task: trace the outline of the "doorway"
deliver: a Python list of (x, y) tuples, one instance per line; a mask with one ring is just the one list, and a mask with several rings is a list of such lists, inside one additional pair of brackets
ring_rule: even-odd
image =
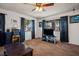
[[(22, 20), (23, 22), (23, 24), (20, 25), (22, 25), (24, 30), (23, 29), (24, 33), (22, 34), (24, 34), (25, 38), (25, 40), (30, 40), (35, 38), (35, 21), (33, 20), (29, 20), (24, 18), (24, 20)], [(21, 23), (22, 23), (22, 22), (21, 22)]]

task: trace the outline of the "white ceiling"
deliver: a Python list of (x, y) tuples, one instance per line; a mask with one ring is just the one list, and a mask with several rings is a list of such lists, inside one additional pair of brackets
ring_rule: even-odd
[(0, 3), (0, 8), (2, 8), (13, 11), (27, 15), (29, 15), (33, 17), (39, 18), (46, 17), (52, 15), (59, 14), (60, 13), (69, 11), (73, 9), (74, 8), (79, 9), (79, 3), (55, 3), (54, 6), (47, 7), (43, 8), (46, 10), (44, 11), (40, 11), (42, 12), (36, 11), (32, 11), (32, 8), (33, 10), (35, 6), (30, 5), (32, 4), (25, 3), (27, 4), (21, 3)]

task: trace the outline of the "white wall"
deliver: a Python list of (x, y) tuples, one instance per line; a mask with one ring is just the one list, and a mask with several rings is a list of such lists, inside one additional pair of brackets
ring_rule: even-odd
[[(13, 25), (14, 27), (14, 22), (13, 24), (12, 20), (17, 20), (17, 29), (20, 29), (21, 25), (20, 27), (21, 23), (20, 25), (21, 21), (20, 23), (21, 18), (19, 17), (23, 17), (29, 20), (35, 20), (37, 19), (26, 15), (21, 14), (11, 11), (0, 8), (0, 13), (6, 14), (5, 17), (5, 32), (7, 28), (8, 29), (12, 29)], [(31, 33), (28, 33), (29, 36), (24, 38), (28, 39), (30, 38), (31, 40)], [(36, 34), (36, 31), (35, 32)], [(26, 36), (27, 36), (27, 35), (26, 34)]]
[(0, 9), (0, 13), (2, 13), (6, 14), (5, 17), (5, 31), (7, 29), (11, 29), (13, 25), (12, 20), (17, 20), (18, 25), (17, 26), (18, 29), (20, 29), (20, 18), (16, 13), (9, 11), (5, 11), (7, 10)]
[(13, 26), (13, 24), (12, 20), (17, 20), (17, 28), (20, 29), (20, 22), (21, 18), (19, 17), (25, 17), (27, 19), (36, 19), (26, 15), (24, 15), (11, 11), (0, 8), (0, 13), (6, 14), (5, 17), (5, 30), (10, 28), (10, 30)]
[[(72, 23), (72, 25), (69, 21), (68, 23), (68, 25), (69, 29), (68, 27), (69, 35), (69, 43), (75, 44), (79, 45), (79, 23)], [(71, 11), (63, 13), (56, 15), (45, 18), (43, 19), (49, 20), (54, 19), (58, 19), (62, 16), (68, 16), (77, 15), (78, 14), (79, 16), (79, 10), (74, 10), (76, 11)], [(70, 21), (70, 18), (67, 20)]]

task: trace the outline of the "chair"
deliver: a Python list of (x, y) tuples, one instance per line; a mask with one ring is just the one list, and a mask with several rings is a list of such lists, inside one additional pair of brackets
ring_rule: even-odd
[(19, 42), (20, 44), (20, 38), (19, 29), (13, 29), (12, 32), (12, 43), (14, 43)]
[(12, 37), (12, 32), (10, 32), (10, 29), (7, 29), (6, 34), (6, 44), (10, 44), (11, 42), (11, 38), (12, 40), (11, 35)]
[(0, 31), (0, 46), (6, 45), (5, 44), (5, 32)]

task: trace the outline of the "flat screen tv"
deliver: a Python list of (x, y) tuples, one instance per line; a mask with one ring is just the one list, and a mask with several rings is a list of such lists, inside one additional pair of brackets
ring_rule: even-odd
[(47, 35), (53, 35), (53, 29), (44, 29), (44, 34)]

